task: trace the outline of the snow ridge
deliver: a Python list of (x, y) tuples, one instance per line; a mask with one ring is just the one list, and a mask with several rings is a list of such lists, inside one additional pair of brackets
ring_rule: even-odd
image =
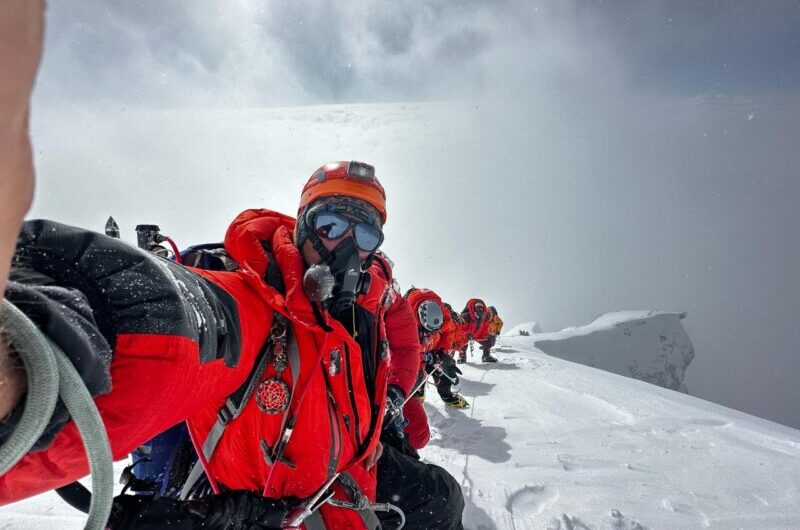
[(550, 355), (644, 381), (669, 389), (687, 392), (684, 382), (685, 373), (695, 356), (694, 347), (681, 322), (687, 313), (647, 311), (626, 311), (603, 314), (586, 326), (570, 328), (554, 333), (531, 333), (528, 338), (518, 332), (530, 329), (530, 324), (516, 327), (503, 339), (510, 343), (529, 349), (534, 347)]

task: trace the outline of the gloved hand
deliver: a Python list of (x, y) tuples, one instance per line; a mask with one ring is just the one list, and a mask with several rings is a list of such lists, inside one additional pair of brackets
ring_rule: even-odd
[(429, 351), (425, 351), (423, 355), (423, 361), (426, 366), (426, 367), (431, 366), (434, 364), (434, 356), (433, 352)]
[(115, 498), (108, 526), (109, 530), (153, 530), (167, 528), (174, 530), (192, 530), (198, 528), (209, 530), (258, 530), (279, 529), (287, 514), (287, 507), (284, 501), (265, 498), (253, 492), (238, 490), (189, 501), (178, 501), (164, 497), (156, 498), (149, 496), (120, 495)]
[[(45, 220), (25, 221), (20, 234), (14, 264), (15, 270), (19, 265), (22, 282), (41, 289), (43, 283), (36, 278), (48, 278), (57, 286), (78, 291), (88, 302), (100, 333), (112, 346), (120, 334), (165, 334), (181, 336), (198, 343), (201, 362), (209, 362), (225, 356), (226, 365), (235, 366), (236, 362), (225, 341), (230, 318), (228, 313), (236, 304), (223, 289), (169, 260), (163, 259), (113, 238), (83, 229)], [(69, 356), (73, 348), (66, 344), (61, 346)], [(16, 280), (13, 270), (11, 279)]]
[(232, 530), (262, 529), (279, 528), (286, 516), (288, 510), (286, 504), (281, 500), (269, 499), (253, 492), (240, 490), (227, 492), (219, 495), (215, 495), (196, 501), (188, 501), (188, 508), (190, 512), (203, 516), (204, 527), (209, 529)]
[[(227, 366), (236, 366), (239, 353), (238, 317), (234, 302), (225, 291), (171, 261), (162, 259), (115, 239), (93, 232), (50, 221), (28, 221), (23, 224), (5, 297), (29, 316), (47, 337), (58, 344), (76, 368), (91, 394), (95, 396), (108, 392), (112, 388), (109, 370), (114, 345), (120, 335), (143, 336), (152, 334), (181, 336), (197, 344), (201, 362), (209, 362), (224, 357)], [(35, 448), (44, 449), (70, 417), (60, 402), (48, 427)], [(0, 443), (7, 437), (21, 411), (20, 404), (9, 422), (0, 426)]]
[[(73, 363), (93, 397), (106, 393), (112, 388), (109, 368), (113, 347), (121, 335), (138, 338), (154, 335), (183, 337), (197, 346), (201, 364), (224, 358), (226, 366), (236, 366), (240, 352), (240, 334), (235, 302), (223, 289), (171, 261), (162, 259), (114, 238), (51, 221), (38, 220), (24, 222), (19, 238), (6, 298), (28, 315), (47, 337), (56, 343)], [(45, 448), (69, 418), (65, 408), (59, 404), (48, 427), (35, 448)], [(0, 442), (4, 440), (17, 421), (20, 404), (9, 421), (0, 426)]]
[(441, 352), (437, 357), (439, 361), (442, 371), (454, 386), (459, 385), (460, 381), (458, 375), (462, 373), (460, 369), (458, 368), (454, 359), (449, 355), (443, 352)]
[(402, 408), (405, 400), (405, 396), (401, 389), (395, 385), (389, 385), (387, 389), (386, 410), (383, 427), (384, 431), (392, 431), (392, 434), (401, 439), (405, 436), (403, 430), (409, 421), (404, 417)]

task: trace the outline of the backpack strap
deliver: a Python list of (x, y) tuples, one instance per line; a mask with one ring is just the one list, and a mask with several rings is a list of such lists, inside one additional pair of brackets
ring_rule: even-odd
[(239, 264), (229, 256), (225, 250), (223, 243), (205, 243), (207, 244), (194, 245), (181, 252), (181, 261), (183, 265), (189, 266), (206, 270), (214, 270), (231, 271), (239, 269)]
[(306, 530), (327, 530), (327, 526), (326, 526), (319, 510), (316, 510), (309, 515), (303, 522)]

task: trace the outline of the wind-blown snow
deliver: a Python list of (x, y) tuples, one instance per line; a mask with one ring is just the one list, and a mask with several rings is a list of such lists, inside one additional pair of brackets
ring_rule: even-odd
[[(426, 408), (434, 431), (430, 445), (421, 452), (425, 459), (446, 467), (462, 485), (466, 499), (465, 528), (477, 530), (506, 529), (638, 530), (723, 528), (782, 529), (800, 528), (800, 431), (646, 383), (546, 355), (533, 346), (534, 337), (501, 337), (496, 352), (499, 364), (463, 364), (462, 392), (473, 406), (465, 410), (445, 409), (435, 392), (429, 388)], [(70, 530), (82, 527), (83, 517), (50, 493), (0, 509), (0, 529)]]
[(533, 335), (533, 342), (538, 349), (550, 355), (652, 383), (673, 390), (687, 391), (683, 380), (687, 369), (694, 358), (694, 348), (681, 322), (687, 314), (650, 311), (623, 311), (603, 314), (586, 326), (569, 328), (559, 332)]

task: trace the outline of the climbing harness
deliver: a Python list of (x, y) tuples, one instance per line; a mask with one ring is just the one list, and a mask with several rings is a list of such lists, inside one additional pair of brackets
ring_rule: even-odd
[[(361, 490), (356, 482), (348, 472), (334, 474), (313, 496), (292, 511), (287, 517), (283, 529), (296, 529), (303, 523), (307, 530), (325, 530), (326, 527), (319, 513), (319, 509), (325, 504), (340, 508), (357, 511), (367, 529), (374, 530), (381, 528), (380, 522), (375, 512), (388, 512), (392, 511), (398, 514), (400, 522), (396, 530), (401, 530), (405, 525), (405, 515), (401, 508), (391, 503), (371, 503)], [(337, 481), (350, 499), (349, 501), (335, 499), (332, 487)]]

